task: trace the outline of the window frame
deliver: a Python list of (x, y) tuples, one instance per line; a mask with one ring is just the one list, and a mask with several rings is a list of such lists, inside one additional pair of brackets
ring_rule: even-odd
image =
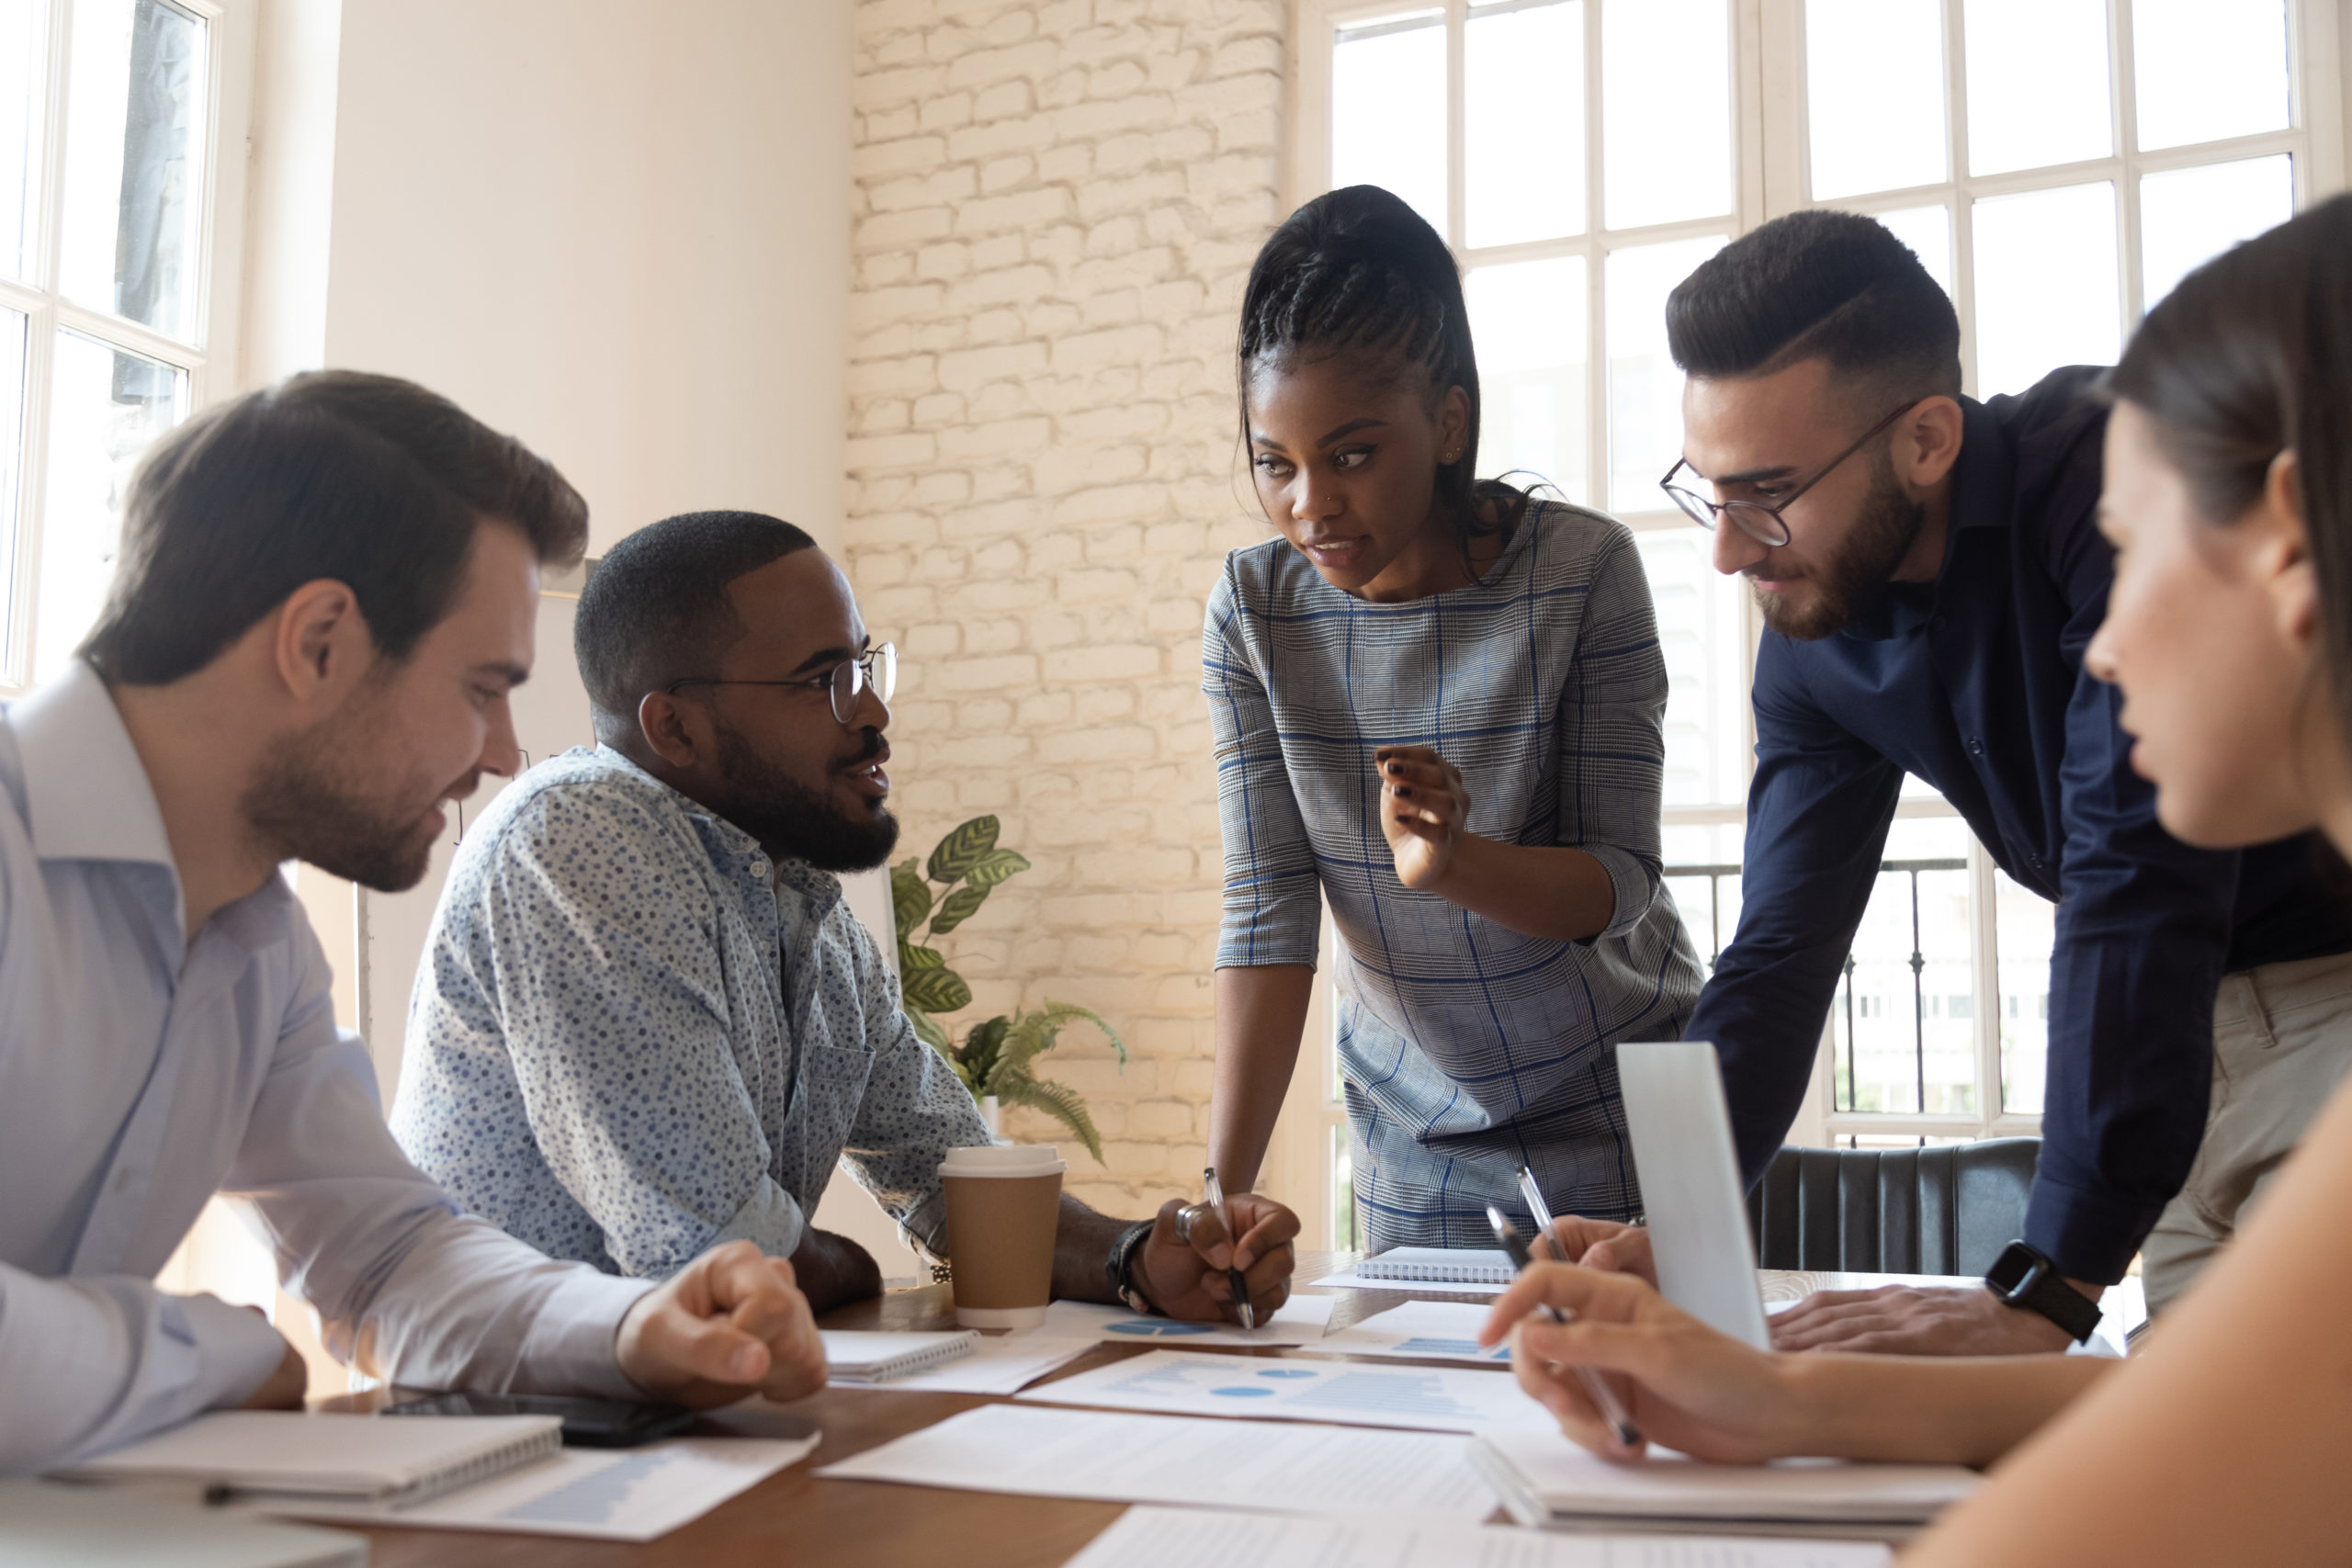
[(187, 374), (188, 416), (238, 389), (241, 338), (242, 271), (257, 0), (161, 0), (207, 26), (206, 115), (194, 331), (187, 342), (63, 298), (58, 280), (64, 202), (66, 93), (70, 80), (73, 0), (45, 0), (47, 15), (39, 163), (38, 231), (30, 282), (0, 276), (0, 305), (27, 317), (23, 415), (13, 556), (0, 562), (7, 596), (6, 633), (0, 644), (0, 699), (20, 695), (32, 684), (41, 548), (45, 529), (54, 348), (60, 329), (171, 366)]
[[(1725, 0), (1731, 25), (1732, 211), (1727, 218), (1611, 231), (1605, 225), (1600, 45), (1602, 6), (1628, 0), (1584, 0), (1587, 228), (1578, 235), (1472, 250), (1461, 243), (1464, 230), (1464, 37), (1471, 0), (1294, 0), (1289, 44), (1290, 151), (1282, 174), (1285, 212), (1330, 187), (1333, 51), (1340, 28), (1417, 10), (1441, 13), (1448, 36), (1447, 237), (1464, 268), (1575, 254), (1588, 257), (1587, 473), (1594, 503), (1607, 511), (1609, 477), (1605, 259), (1610, 249), (1724, 231), (1738, 236), (1770, 218), (1819, 205), (1871, 213), (1943, 203), (1951, 213), (1953, 289), (1963, 333), (1963, 385), (1977, 386), (1972, 205), (1974, 199), (2105, 180), (2115, 183), (2121, 342), (2143, 312), (2138, 181), (2143, 175), (2283, 152), (2294, 158), (2294, 211), (2344, 187), (2349, 148), (2342, 89), (2352, 70), (2352, 39), (2329, 0), (2286, 0), (2291, 103), (2288, 130), (2143, 153), (2136, 147), (2132, 0), (2107, 0), (2112, 151), (2109, 157), (1982, 176), (1966, 174), (1964, 0), (1942, 0), (1947, 104), (1947, 177), (1940, 183), (1816, 201), (1811, 196), (1804, 0)], [(2038, 1134), (2041, 1120), (2001, 1106), (1997, 864), (1971, 833), (1968, 854), (1977, 1111), (1971, 1114), (1841, 1112), (1836, 1109), (1834, 1021), (1825, 1018), (1814, 1086), (1789, 1135), (1800, 1143), (1914, 1138), (1938, 1141)], [(1316, 1003), (1267, 1168), (1300, 1208), (1311, 1234), (1330, 1237), (1339, 1205), (1331, 1182), (1331, 1142), (1347, 1125), (1337, 1083), (1328, 953), (1315, 986)], [(1746, 821), (1745, 787), (1740, 801), (1664, 808), (1665, 826), (1728, 825)], [(1637, 534), (1693, 525), (1660, 498), (1657, 508), (1612, 513)], [(1762, 624), (1753, 603), (1742, 595), (1743, 678), (1751, 687)], [(1959, 817), (1940, 796), (1905, 796), (1897, 818)], [(1753, 703), (1744, 705), (1747, 776), (1753, 777)]]

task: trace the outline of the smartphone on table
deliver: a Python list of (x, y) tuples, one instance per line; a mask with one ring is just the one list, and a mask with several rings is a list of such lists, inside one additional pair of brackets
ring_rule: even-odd
[(566, 1446), (628, 1449), (681, 1432), (693, 1422), (697, 1412), (676, 1405), (564, 1396), (451, 1392), (421, 1396), (389, 1404), (380, 1413), (387, 1416), (553, 1416), (562, 1420), (561, 1439)]

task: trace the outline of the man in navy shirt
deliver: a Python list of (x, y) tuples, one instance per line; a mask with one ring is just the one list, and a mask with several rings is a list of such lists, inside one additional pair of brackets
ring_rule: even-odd
[[(2352, 902), (2309, 837), (2231, 853), (2188, 849), (2156, 825), (2154, 789), (2132, 769), (2116, 693), (2083, 669), (2084, 649), (2104, 615), (2113, 556), (2095, 527), (2106, 412), (2091, 367), (2062, 368), (2020, 396), (1962, 398), (1955, 312), (1911, 253), (1871, 219), (1815, 210), (1776, 220), (1724, 249), (1676, 289), (1668, 306), (1669, 345), (1686, 375), (1684, 457), (1665, 483), (1676, 503), (1714, 532), (1717, 570), (1749, 578), (1766, 622), (1754, 682), (1758, 765), (1750, 792), (1739, 925), (1683, 1033), (1718, 1044), (1744, 1171), (1758, 1177), (1808, 1093), (1824, 1020), (1870, 896), (1905, 773), (1937, 787), (2012, 879), (2058, 904), (2051, 964), (2043, 1146), (2020, 1247), (2003, 1261), (2012, 1273), (2034, 1263), (2094, 1301), (2143, 1247), (2151, 1305), (2161, 1305), (2229, 1234), (2352, 1054)], [(1783, 1347), (1988, 1354), (2063, 1348), (2085, 1307), (2042, 1288), (2015, 1305), (1983, 1289), (1823, 1293), (1778, 1320)]]

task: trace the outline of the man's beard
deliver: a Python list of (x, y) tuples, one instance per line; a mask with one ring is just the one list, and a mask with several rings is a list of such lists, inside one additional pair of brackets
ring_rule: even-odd
[(395, 894), (415, 886), (425, 875), (438, 834), (428, 821), (440, 798), (470, 794), (478, 774), (420, 807), (409, 805), (432, 786), (414, 775), (401, 780), (394, 789), (371, 791), (351, 773), (365, 755), (360, 738), (371, 728), (364, 713), (329, 718), (302, 732), (279, 737), (266, 752), (240, 803), (247, 826), (276, 860), (298, 859), (372, 890)]
[[(729, 798), (709, 804), (724, 818), (756, 839), (774, 857), (797, 859), (827, 872), (864, 871), (884, 863), (897, 842), (900, 824), (877, 802), (859, 818), (844, 814), (832, 805), (828, 795), (811, 790), (761, 758), (740, 732), (723, 726), (718, 732), (717, 771)], [(875, 759), (884, 749), (879, 730), (868, 728), (860, 755), (832, 770), (840, 772)]]
[(1875, 613), (1884, 602), (1893, 575), (1917, 539), (1925, 521), (1926, 506), (1906, 497), (1886, 455), (1881, 453), (1872, 468), (1872, 484), (1856, 524), (1839, 554), (1806, 579), (1815, 587), (1815, 603), (1800, 611), (1784, 595), (1755, 591), (1769, 630), (1795, 640), (1817, 640), (1834, 634)]

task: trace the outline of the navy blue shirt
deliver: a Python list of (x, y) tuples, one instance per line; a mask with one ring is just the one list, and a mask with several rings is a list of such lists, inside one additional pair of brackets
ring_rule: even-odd
[(2238, 852), (2191, 850), (2157, 826), (2153, 787), (2130, 769), (2119, 694), (2084, 671), (2084, 650), (2103, 618), (2113, 555), (2096, 527), (2106, 408), (2086, 394), (2098, 370), (2073, 367), (2018, 396), (1966, 400), (1943, 567), (1933, 584), (1895, 585), (1874, 621), (1810, 643), (1765, 634), (1754, 684), (1758, 765), (1750, 792), (1740, 922), (1684, 1032), (1718, 1044), (1744, 1170), (1752, 1182), (1767, 1165), (1808, 1091), (1822, 1024), (1872, 887), (1905, 773), (1935, 785), (2012, 879), (2058, 904), (2051, 967), (2043, 1143), (2025, 1235), (2071, 1278), (2114, 1282), (2188, 1175), (2208, 1116), (2214, 994), (2224, 972), (2352, 950), (2352, 908), (2309, 835)]

